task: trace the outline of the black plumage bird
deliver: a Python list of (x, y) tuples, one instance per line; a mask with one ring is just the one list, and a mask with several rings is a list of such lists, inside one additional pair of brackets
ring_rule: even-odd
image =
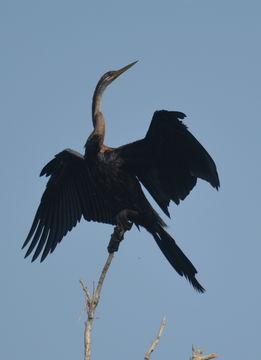
[(171, 200), (177, 204), (186, 197), (196, 184), (198, 178), (206, 180), (215, 188), (219, 189), (219, 179), (214, 161), (203, 147), (188, 130), (181, 120), (186, 116), (180, 112), (161, 110), (154, 113), (148, 132), (143, 139), (117, 148), (111, 148), (104, 145), (105, 123), (103, 115), (100, 109), (103, 92), (110, 83), (136, 63), (134, 62), (117, 71), (110, 71), (103, 75), (97, 85), (93, 96), (92, 115), (94, 129), (86, 142), (84, 155), (70, 149), (66, 149), (58, 154), (42, 169), (41, 174), (50, 177), (38, 208), (31, 228), (23, 247), (29, 244), (25, 257), (34, 251), (32, 262), (41, 254), (41, 262), (45, 259), (48, 254), (53, 252), (57, 245), (70, 230), (80, 221), (82, 216), (88, 221), (95, 221), (119, 226), (125, 230), (129, 229), (132, 224), (144, 227), (153, 237), (161, 250), (174, 269), (182, 276), (184, 275), (199, 293), (205, 289), (200, 284), (195, 277), (197, 272), (194, 266), (177, 245), (175, 241), (164, 229), (166, 225), (149, 203), (142, 190), (140, 183), (148, 190), (165, 214), (169, 216), (168, 207)]

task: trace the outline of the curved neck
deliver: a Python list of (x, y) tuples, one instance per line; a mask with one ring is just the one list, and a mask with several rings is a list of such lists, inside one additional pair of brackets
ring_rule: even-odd
[(102, 113), (103, 112), (97, 111), (93, 116), (94, 129), (92, 133), (92, 135), (96, 135), (98, 136), (100, 140), (100, 144), (102, 145), (104, 141), (105, 133), (105, 122), (104, 117)]
[(94, 129), (87, 140), (86, 144), (85, 145), (85, 155), (99, 152), (103, 144), (105, 135), (105, 122), (104, 117), (100, 109), (102, 101), (102, 95), (106, 87), (100, 80), (95, 89), (92, 102), (92, 117), (93, 125)]
[(103, 93), (107, 86), (107, 84), (101, 79), (98, 83), (95, 89), (92, 102), (92, 118), (94, 129), (91, 135), (90, 134), (90, 138), (95, 136), (98, 139), (100, 147), (103, 144), (105, 135), (105, 122), (104, 117), (100, 109), (102, 101), (102, 97)]
[(101, 114), (103, 118), (103, 122), (104, 120), (104, 118), (100, 110), (101, 105), (102, 101), (102, 97), (103, 93), (106, 88), (106, 85), (100, 80), (97, 85), (95, 89), (92, 101), (92, 118), (94, 129), (98, 126), (97, 121), (99, 121), (99, 115), (97, 114)]
[(104, 141), (105, 131), (105, 123), (104, 118), (102, 113), (98, 111), (93, 117), (94, 127), (94, 129), (88, 138), (86, 143), (85, 146), (85, 155), (99, 152), (102, 146)]

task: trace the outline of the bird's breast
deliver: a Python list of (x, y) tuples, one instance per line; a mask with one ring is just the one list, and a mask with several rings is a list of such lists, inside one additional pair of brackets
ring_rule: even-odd
[(97, 159), (94, 165), (93, 174), (95, 174), (95, 180), (97, 184), (103, 193), (104, 198), (107, 203), (111, 206), (115, 207), (115, 213), (117, 213), (123, 209), (129, 208), (130, 209), (136, 209), (139, 196), (141, 191), (140, 186), (136, 177), (129, 173), (124, 167), (124, 162), (117, 154), (108, 152), (100, 153), (97, 155)]

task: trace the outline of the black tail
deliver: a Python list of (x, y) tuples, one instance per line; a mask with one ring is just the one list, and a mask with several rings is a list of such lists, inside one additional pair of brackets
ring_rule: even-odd
[(173, 268), (177, 271), (179, 275), (183, 276), (183, 274), (197, 291), (203, 293), (205, 290), (197, 280), (195, 277), (197, 271), (193, 265), (177, 245), (174, 239), (159, 225), (156, 231), (149, 231), (153, 236), (157, 244)]

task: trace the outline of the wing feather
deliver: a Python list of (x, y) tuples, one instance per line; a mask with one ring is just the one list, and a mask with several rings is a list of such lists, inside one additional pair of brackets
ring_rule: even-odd
[(95, 175), (89, 169), (88, 162), (82, 155), (72, 150), (68, 149), (56, 155), (42, 170), (40, 176), (45, 175), (50, 177), (35, 216), (32, 226), (22, 248), (30, 244), (25, 256), (26, 257), (34, 251), (32, 262), (42, 253), (41, 260), (42, 262), (48, 254), (54, 251), (57, 245), (68, 232), (72, 230), (80, 220), (82, 216), (87, 220), (115, 224), (115, 220), (111, 210), (105, 202), (102, 191), (98, 187)]
[(196, 184), (197, 178), (201, 178), (209, 182), (214, 188), (218, 189), (220, 185), (216, 165), (211, 157), (195, 137), (189, 132), (187, 128), (180, 119), (184, 119), (186, 115), (180, 112), (161, 110), (154, 113), (149, 129), (144, 139), (132, 143), (118, 148), (129, 170), (134, 173), (149, 192), (167, 216), (169, 216), (168, 207), (171, 200), (178, 204), (180, 200), (184, 200)]

